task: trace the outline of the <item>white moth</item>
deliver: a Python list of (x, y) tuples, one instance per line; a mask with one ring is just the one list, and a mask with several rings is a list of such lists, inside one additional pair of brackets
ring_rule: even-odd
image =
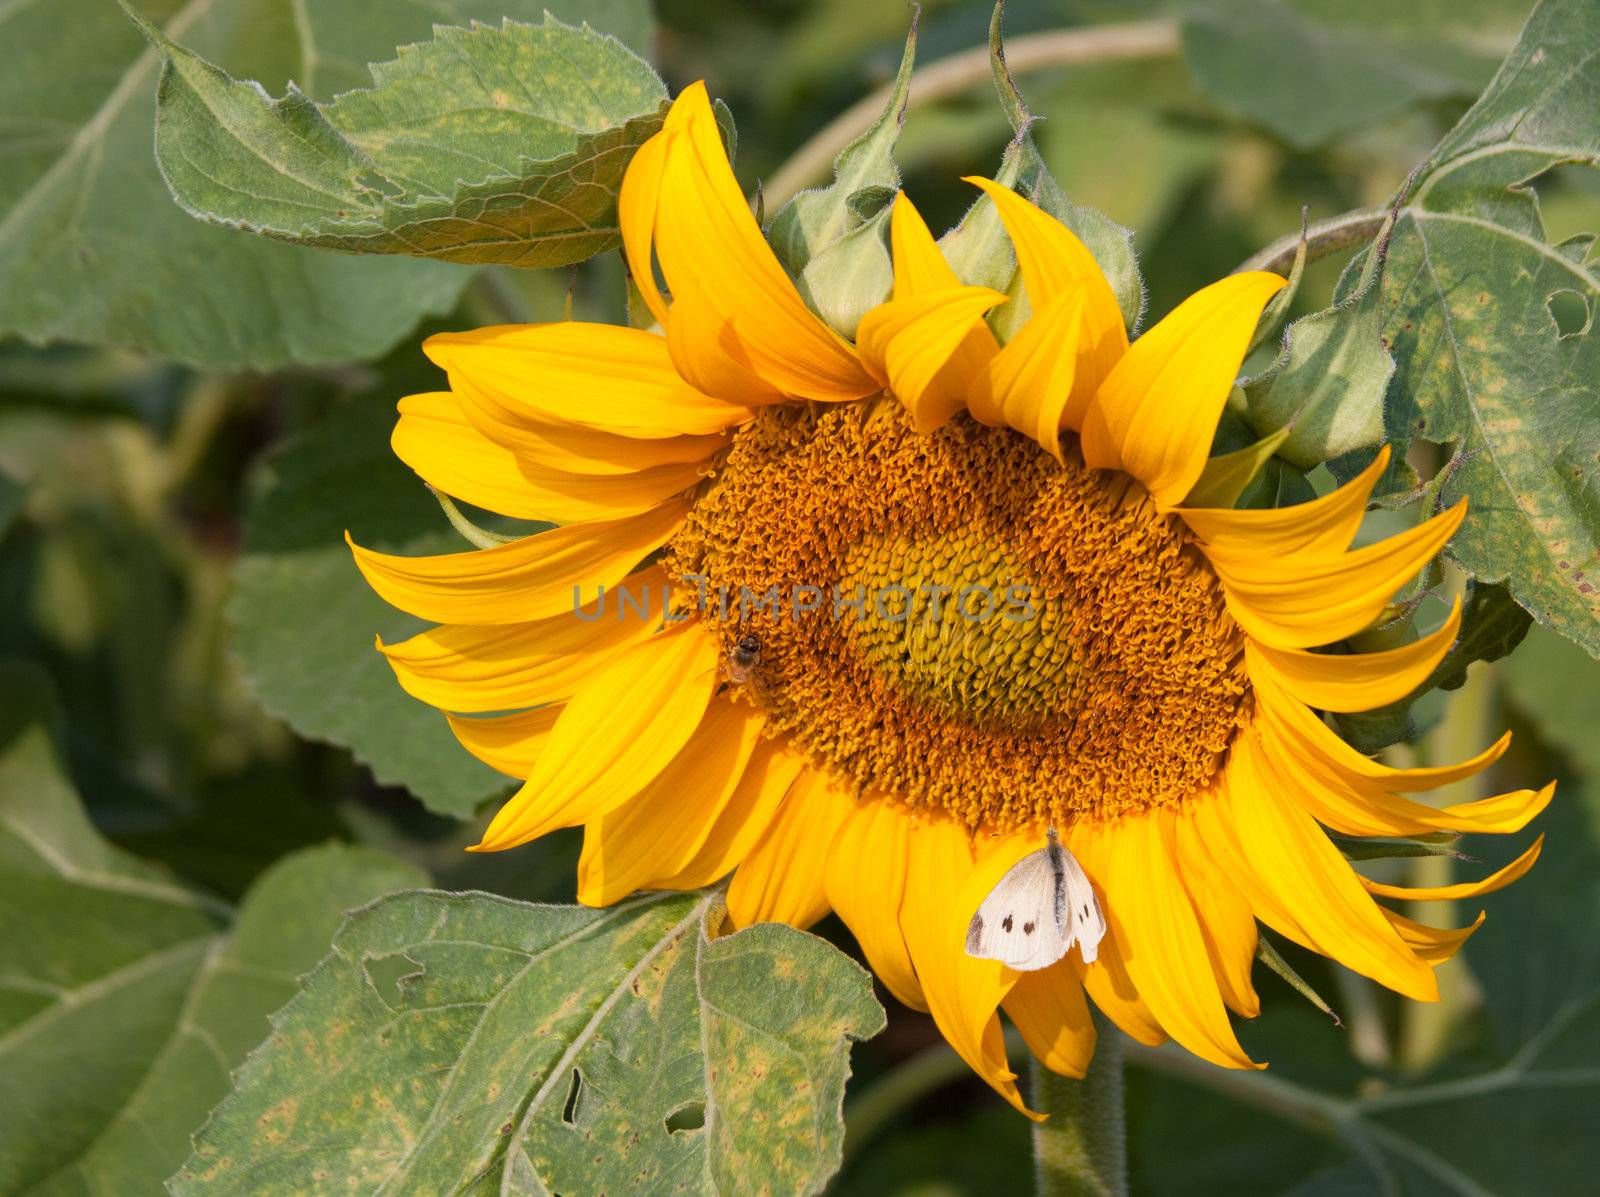
[(1106, 924), (1089, 879), (1072, 853), (1061, 844), (1054, 828), (1049, 829), (1046, 846), (1020, 859), (999, 881), (980, 906), (968, 926), (965, 949), (971, 957), (998, 960), (1017, 971), (1039, 971), (1061, 960), (1076, 942), (1085, 963), (1094, 962)]

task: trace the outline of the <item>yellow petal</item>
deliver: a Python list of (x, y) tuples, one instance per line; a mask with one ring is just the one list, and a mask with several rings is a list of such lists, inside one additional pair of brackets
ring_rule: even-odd
[(1060, 462), (1063, 458), (1060, 442), (1067, 402), (1072, 392), (1086, 291), (1080, 287), (1058, 294), (1033, 315), (1012, 340), (1001, 349), (975, 381), (970, 405), (976, 417), (998, 413), (1004, 424), (1033, 439)]
[(753, 407), (786, 401), (784, 392), (763, 378), (733, 322), (708, 293), (695, 282), (684, 282), (674, 295), (672, 317), (667, 327), (667, 342), (674, 366), (687, 383), (706, 393)]
[(1275, 558), (1302, 553), (1324, 556), (1339, 556), (1348, 548), (1363, 519), (1370, 494), (1388, 464), (1391, 449), (1385, 444), (1365, 471), (1323, 497), (1289, 507), (1265, 509), (1180, 508), (1175, 512), (1195, 531), (1205, 549)]
[(438, 556), (406, 557), (363, 549), (346, 536), (361, 572), (373, 589), (393, 606), (433, 622), (457, 624), (507, 624), (549, 618), (595, 602), (603, 589), (614, 588), (641, 560), (674, 536), (688, 511), (689, 503), (677, 499), (654, 510), (631, 518), (555, 528), (492, 548)]
[(669, 143), (676, 135), (663, 132), (649, 138), (635, 153), (629, 162), (619, 194), (618, 221), (631, 278), (658, 324), (664, 329), (668, 322), (668, 305), (658, 286), (652, 254), (657, 212), (661, 201), (662, 183)]
[(1244, 631), (1259, 642), (1277, 648), (1303, 648), (1344, 639), (1372, 623), (1396, 591), (1431, 559), (1454, 534), (1465, 514), (1465, 501), (1406, 531), (1336, 557), (1301, 554), (1280, 558), (1212, 548), (1207, 553), (1221, 581), (1229, 610)]
[(1004, 1039), (996, 1011), (1019, 975), (995, 961), (968, 957), (964, 947), (968, 922), (985, 896), (985, 875), (978, 874), (970, 833), (947, 817), (931, 814), (918, 820), (910, 829), (908, 870), (900, 923), (931, 1014), (944, 1037), (973, 1070), (1020, 1111), (1036, 1117), (1024, 1104), (1005, 1056)]
[(1451, 959), (1471, 936), (1483, 925), (1486, 915), (1480, 911), (1475, 920), (1467, 927), (1455, 930), (1434, 928), (1415, 921), (1388, 909), (1384, 909), (1385, 914), (1402, 938), (1420, 958), (1435, 968)]
[(1099, 945), (1096, 960), (1085, 966), (1077, 955), (1068, 957), (1091, 999), (1114, 1024), (1132, 1039), (1148, 1046), (1157, 1046), (1166, 1041), (1168, 1036), (1133, 982), (1126, 961), (1133, 949), (1128, 943), (1120, 920), (1112, 918), (1109, 908), (1111, 898), (1107, 887), (1112, 830), (1081, 822), (1070, 829), (1065, 838), (1094, 884), (1107, 916), (1107, 930)]
[(864, 315), (856, 331), (863, 359), (885, 379), (891, 392), (907, 407), (920, 434), (940, 427), (965, 405), (968, 379), (948, 367), (986, 311), (1005, 300), (1005, 295), (987, 288), (960, 286), (881, 304)]
[(612, 811), (639, 792), (677, 756), (701, 722), (717, 678), (720, 650), (717, 639), (697, 622), (685, 622), (619, 652), (602, 664), (568, 702), (525, 784), (496, 815), (476, 850), (502, 850), (530, 841), (556, 828), (583, 823)]
[(1363, 877), (1362, 881), (1368, 892), (1378, 896), (1396, 899), (1439, 901), (1474, 898), (1494, 892), (1518, 880), (1528, 872), (1539, 857), (1544, 838), (1541, 834), (1531, 846), (1514, 861), (1479, 881), (1428, 887), (1408, 887), (1386, 884)]
[(1500, 759), (1510, 744), (1509, 732), (1476, 756), (1455, 764), (1401, 770), (1363, 756), (1346, 743), (1311, 710), (1285, 692), (1274, 675), (1264, 675), (1253, 682), (1258, 705), (1275, 732), (1300, 755), (1324, 764), (1341, 778), (1369, 781), (1387, 790), (1407, 792), (1425, 791), (1471, 778)]
[[(1311, 748), (1280, 720), (1275, 706), (1281, 699), (1267, 700), (1265, 688), (1257, 686), (1258, 709), (1262, 710), (1261, 742), (1274, 770), (1290, 785), (1300, 804), (1322, 824), (1340, 833), (1361, 836), (1409, 836), (1444, 830), (1473, 833), (1508, 833), (1520, 830), (1547, 806), (1553, 794), (1553, 784), (1541, 790), (1519, 790), (1470, 803), (1437, 808), (1404, 798), (1368, 777), (1337, 768), (1319, 749)], [(1453, 768), (1455, 775), (1468, 775), (1488, 765), (1504, 751), (1506, 738), (1467, 764)], [(1393, 771), (1408, 789), (1432, 788), (1405, 774), (1420, 771)], [(1301, 711), (1322, 727), (1319, 720), (1301, 707)]]
[(707, 470), (701, 461), (650, 466), (624, 473), (569, 473), (520, 458), (511, 450), (487, 438), (468, 420), (451, 394), (411, 396), (400, 404), (401, 416), (390, 439), (393, 451), (425, 481), (446, 494), (489, 510), (518, 518), (568, 522), (619, 518), (649, 510), (696, 484)]
[(1066, 426), (1079, 430), (1100, 386), (1128, 349), (1127, 333), (1116, 297), (1091, 252), (1066, 226), (1016, 193), (991, 180), (973, 177), (966, 179), (989, 194), (1011, 238), (1035, 317), (1064, 292), (1081, 289), (1084, 296), (1079, 338), (1074, 342), (1076, 358), (1070, 397), (1063, 408)]
[[(471, 713), (513, 710), (564, 700), (600, 662), (617, 649), (646, 639), (659, 625), (659, 619), (626, 618), (591, 606), (587, 620), (572, 613), (530, 623), (507, 625), (442, 625), (394, 645), (379, 645), (402, 687), (415, 698), (444, 710)], [(621, 584), (635, 596), (650, 591), (654, 608), (665, 580), (651, 582), (660, 571), (644, 571)]]
[[(909, 300), (933, 291), (945, 291), (962, 285), (961, 279), (948, 264), (926, 224), (907, 196), (902, 193), (897, 196), (891, 217), (891, 245), (894, 262), (893, 301)], [(972, 326), (930, 386), (931, 392), (959, 405), (979, 373), (998, 350), (996, 338), (983, 319), (974, 319)]]
[(639, 889), (658, 888), (660, 878), (671, 877), (694, 858), (740, 780), (758, 742), (764, 718), (748, 704), (714, 699), (705, 717), (684, 748), (658, 776), (621, 807), (586, 824), (583, 850), (578, 867), (578, 901), (591, 906), (608, 905)]
[(942, 291), (962, 287), (962, 280), (946, 261), (926, 223), (904, 192), (896, 195), (891, 215), (891, 246), (894, 268), (893, 300), (904, 300), (935, 291)]
[(658, 886), (665, 889), (694, 889), (713, 883), (729, 874), (748, 854), (767, 829), (806, 764), (803, 757), (787, 749), (781, 740), (762, 740), (756, 747), (739, 783), (713, 821), (702, 845), (677, 873), (659, 879)]
[(927, 1005), (913, 967), (900, 922), (906, 880), (910, 816), (881, 798), (871, 798), (851, 806), (829, 852), (823, 877), (827, 901), (854, 934), (873, 971), (897, 999), (911, 1008), (927, 1011)]
[(563, 708), (559, 703), (537, 709), (490, 717), (446, 715), (451, 730), (466, 750), (492, 768), (520, 781), (530, 774)]
[[(703, 82), (685, 88), (673, 105), (660, 137), (665, 147), (658, 175), (641, 176), (640, 186), (655, 184), (660, 196), (654, 206), (654, 248), (669, 289), (674, 296), (695, 291), (730, 325), (759, 377), (788, 396), (826, 401), (861, 398), (879, 388), (858, 362), (851, 347), (811, 313), (763, 237), (729, 165)], [(724, 352), (718, 335), (695, 343), (695, 354), (719, 355)], [(648, 256), (630, 254), (636, 279), (649, 272)], [(641, 211), (650, 205), (642, 194), (633, 201)], [(715, 322), (700, 320), (696, 330), (715, 328)], [(667, 312), (666, 327), (676, 318), (676, 310)]]
[(1166, 817), (1156, 814), (1120, 818), (1112, 835), (1106, 893), (1106, 919), (1121, 923), (1120, 943), (1126, 946), (1125, 961), (1130, 979), (1165, 1032), (1196, 1055), (1224, 1068), (1258, 1068), (1240, 1047), (1231, 1026), (1193, 904), (1183, 886)]
[(1226, 793), (1192, 806), (1193, 816), (1208, 847), (1222, 857), (1261, 920), (1288, 937), (1410, 998), (1427, 1001), (1438, 1000), (1438, 988), (1430, 969), (1411, 952), (1364, 889), (1352, 868), (1323, 832), (1288, 796), (1283, 782), (1265, 768), (1248, 734), (1236, 742), (1225, 780)]
[(829, 907), (824, 885), (824, 873), (833, 839), (854, 804), (849, 791), (833, 775), (810, 769), (794, 783), (772, 822), (738, 866), (727, 894), (727, 913), (737, 928), (764, 922), (780, 922), (803, 930), (827, 915)]
[(495, 326), (465, 332), (434, 334), (422, 346), (430, 359), (448, 373), (452, 391), (473, 419), (491, 420), (503, 426), (563, 424), (642, 439), (718, 434), (750, 419), (747, 408), (705, 395), (687, 384), (674, 369), (665, 338), (636, 329), (597, 323), (560, 322), (545, 324)]
[(1031, 1053), (1046, 1067), (1058, 1074), (1081, 1078), (1085, 1075), (1095, 1047), (1096, 1031), (1089, 1013), (1082, 982), (1068, 961), (1063, 960), (1045, 969), (1022, 973), (1004, 1000), (1004, 1009), (1017, 1027)]
[(1310, 707), (1333, 712), (1368, 711), (1404, 697), (1424, 681), (1449, 651), (1460, 627), (1460, 601), (1458, 597), (1450, 616), (1438, 630), (1408, 645), (1387, 651), (1334, 655), (1308, 652), (1302, 649), (1275, 648), (1259, 643), (1246, 643), (1246, 660), (1252, 677), (1269, 669), (1285, 692)]
[(538, 495), (520, 469), (514, 452), (486, 437), (467, 421), (454, 397), (447, 392), (408, 396), (399, 406), (400, 416), (391, 436), (391, 447), (396, 455), (430, 485), (448, 495), (488, 510), (523, 519), (548, 519), (535, 505)]
[(1173, 852), (1186, 890), (1194, 906), (1223, 999), (1230, 1009), (1249, 1019), (1258, 1016), (1261, 1004), (1253, 986), (1252, 972), (1258, 946), (1258, 933), (1254, 914), (1247, 899), (1202, 842), (1193, 820), (1181, 812), (1171, 820)]
[(1082, 445), (1086, 463), (1097, 468), (1121, 468), (1142, 482), (1160, 507), (1167, 510), (1180, 504), (1203, 472), (1217, 424), (1264, 305), (1285, 283), (1284, 278), (1261, 271), (1232, 275), (1196, 293), (1138, 339), (1117, 362), (1097, 391), (1095, 406), (1105, 421), (1105, 438), (1086, 436)]
[[(531, 419), (510, 423), (497, 420), (493, 410), (465, 403), (451, 392), (433, 392), (404, 397), (398, 405), (402, 425), (411, 415), (420, 419), (439, 418), (450, 408), (459, 414), (459, 418), (489, 441), (509, 451), (519, 464), (570, 474), (599, 475), (630, 474), (657, 466), (705, 462), (728, 444), (728, 435), (676, 436), (642, 439), (566, 424), (546, 423)], [(423, 431), (419, 426), (410, 442), (425, 451)]]

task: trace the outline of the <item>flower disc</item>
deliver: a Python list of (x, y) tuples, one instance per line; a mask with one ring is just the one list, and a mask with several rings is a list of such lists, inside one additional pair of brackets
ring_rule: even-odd
[(829, 408), (769, 407), (736, 435), (730, 454), (669, 549), (668, 569), (700, 593), (728, 648), (752, 631), (762, 643), (759, 683), (748, 690), (767, 710), (769, 730), (790, 734), (816, 759), (849, 778), (858, 790), (899, 794), (912, 804), (937, 803), (970, 824), (1000, 828), (1173, 804), (1208, 785), (1248, 707), (1241, 641), (1214, 576), (1181, 523), (1156, 511), (1143, 490), (1122, 474), (1089, 470), (1071, 453), (1062, 464), (1013, 429), (984, 427), (963, 414), (932, 435), (917, 435), (898, 406), (882, 403)]

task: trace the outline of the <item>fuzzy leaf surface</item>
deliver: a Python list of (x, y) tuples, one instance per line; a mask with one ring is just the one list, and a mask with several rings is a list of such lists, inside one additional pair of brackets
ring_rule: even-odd
[(164, 176), (181, 206), (199, 218), (295, 243), (364, 254), (400, 254), (466, 263), (545, 267), (575, 263), (619, 244), (615, 202), (632, 153), (660, 127), (666, 89), (649, 65), (609, 35), (564, 24), (547, 14), (544, 23), (436, 29), (433, 41), (401, 47), (395, 60), (371, 67), (371, 85), (319, 106), (292, 84), (280, 99), (270, 99), (259, 85), (238, 80), (149, 26), (147, 32), (164, 57), (157, 102), (156, 153)]
[[(1452, 445), (1452, 467), (1440, 490), (1441, 502), (1470, 499), (1468, 518), (1448, 549), (1450, 556), (1481, 581), (1502, 582), (1538, 621), (1600, 656), (1600, 405), (1593, 390), (1600, 373), (1600, 338), (1593, 329), (1600, 279), (1587, 255), (1593, 239), (1550, 245), (1529, 181), (1558, 164), (1600, 162), (1600, 8), (1583, 0), (1547, 0), (1535, 10), (1517, 46), (1487, 91), (1435, 151), (1431, 167), (1400, 214), (1390, 246), (1384, 282), (1384, 328), (1398, 367), (1385, 421), (1391, 439), (1402, 442), (1414, 436)], [(1588, 318), (1564, 332), (1550, 306), (1560, 296), (1570, 297)]]
[(650, 894), (609, 909), (531, 905), (486, 895), (418, 892), (382, 900), (345, 923), (330, 955), (276, 1020), (274, 1034), (239, 1074), (237, 1088), (197, 1139), (195, 1156), (169, 1184), (175, 1195), (397, 1194), (806, 1193), (818, 1190), (838, 1165), (849, 1042), (875, 1033), (884, 1022), (864, 972), (820, 939), (777, 925), (760, 925), (723, 938), (707, 938), (722, 916), (718, 894)]

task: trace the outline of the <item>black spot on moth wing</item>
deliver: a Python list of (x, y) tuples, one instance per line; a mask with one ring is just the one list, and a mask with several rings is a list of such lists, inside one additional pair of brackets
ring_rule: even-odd
[(1001, 925), (1003, 930), (1008, 933), (1012, 932), (1013, 926), (1013, 918), (1009, 913), (1003, 920)]
[(1023, 933), (1026, 935), (1031, 935), (1035, 929), (1035, 923), (1029, 922), (1024, 924), (1023, 929)]

